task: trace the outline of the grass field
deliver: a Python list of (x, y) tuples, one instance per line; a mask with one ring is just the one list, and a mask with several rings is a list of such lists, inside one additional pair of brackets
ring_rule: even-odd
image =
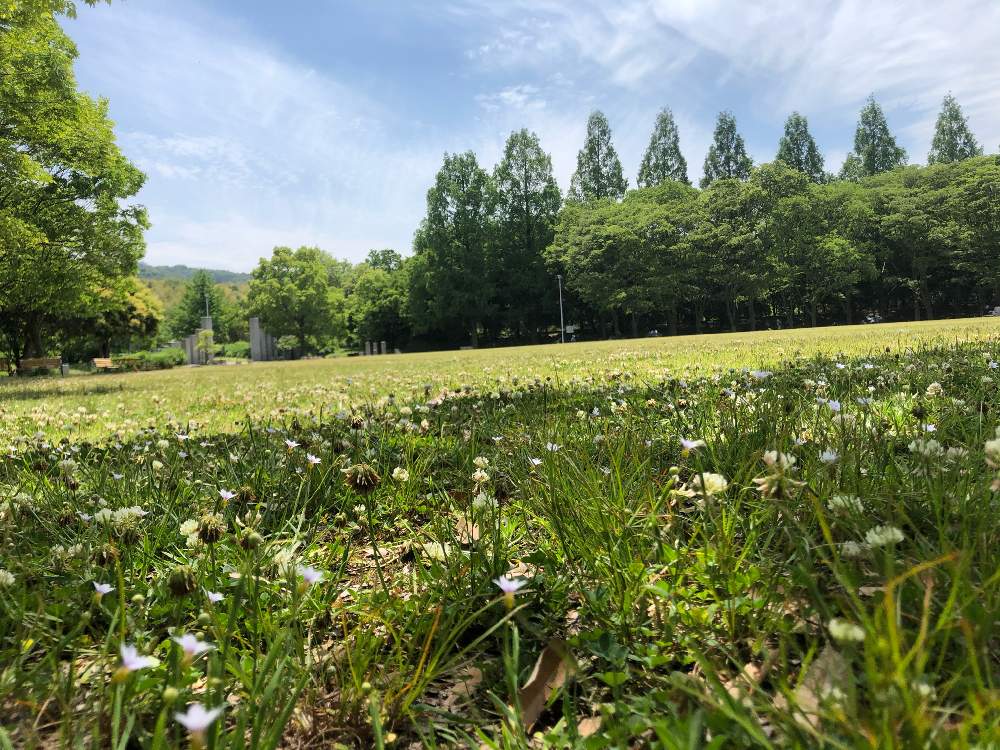
[(0, 747), (616, 747), (993, 747), (1000, 741), (1000, 513), (1000, 364), (1000, 321), (981, 319), (178, 370), (159, 373), (0, 381)]

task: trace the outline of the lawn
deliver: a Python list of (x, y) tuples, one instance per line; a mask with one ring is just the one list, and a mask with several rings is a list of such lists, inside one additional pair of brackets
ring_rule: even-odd
[(280, 747), (987, 747), (999, 740), (1000, 508), (994, 486), (1000, 486), (1000, 321), (981, 319), (238, 366), (0, 383), (0, 746), (276, 748)]

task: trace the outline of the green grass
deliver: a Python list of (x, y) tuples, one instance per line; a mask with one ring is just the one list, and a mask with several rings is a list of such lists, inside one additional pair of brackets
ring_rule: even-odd
[[(995, 431), (1000, 422), (1000, 322), (973, 320), (308, 362), (2, 383), (0, 438), (0, 564), (15, 579), (0, 588), (0, 746), (169, 747), (201, 742), (210, 747), (577, 747), (988, 747), (1000, 740), (997, 694), (1000, 557)], [(189, 737), (173, 714), (194, 702), (226, 709), (201, 737)], [(159, 659), (156, 665), (118, 676), (122, 643)], [(171, 636), (194, 632), (215, 647), (189, 661)], [(493, 579), (509, 574), (526, 583), (507, 603)], [(299, 566), (322, 570), (322, 580), (309, 585)], [(115, 587), (98, 599), (93, 581)], [(685, 450), (681, 438), (705, 443)]]

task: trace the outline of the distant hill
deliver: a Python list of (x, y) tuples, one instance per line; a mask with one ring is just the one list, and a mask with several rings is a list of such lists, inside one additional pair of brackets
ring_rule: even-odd
[(185, 265), (161, 266), (156, 266), (139, 262), (139, 277), (144, 280), (151, 281), (174, 280), (189, 280), (198, 270), (206, 270), (213, 278), (216, 283), (223, 284), (241, 284), (250, 281), (251, 274), (220, 270), (191, 268)]

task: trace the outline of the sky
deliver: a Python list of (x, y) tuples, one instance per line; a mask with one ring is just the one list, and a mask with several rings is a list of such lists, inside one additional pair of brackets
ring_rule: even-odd
[(786, 116), (795, 109), (806, 116), (830, 171), (838, 171), (852, 143), (858, 112), (868, 95), (874, 93), (911, 162), (924, 163), (942, 97), (949, 91), (957, 98), (986, 152), (996, 152), (1000, 143), (1000, 3), (995, 0), (615, 0), (453, 0), (403, 3), (395, 0), (116, 0), (111, 6), (81, 7), (77, 18), (63, 24), (78, 46), (77, 76), (82, 90), (108, 99), (121, 149), (149, 178), (138, 199), (150, 212), (146, 262), (248, 271), (277, 245), (321, 247), (338, 257), (360, 262), (371, 248), (393, 247), (406, 255), (425, 209), (426, 193), (446, 152), (475, 151), (483, 167), (493, 169), (509, 133), (524, 126), (538, 134), (564, 192), (569, 186), (589, 111), (602, 109), (631, 186), (659, 109), (673, 110), (692, 181), (698, 181), (718, 111), (731, 110), (755, 162), (772, 161)]

